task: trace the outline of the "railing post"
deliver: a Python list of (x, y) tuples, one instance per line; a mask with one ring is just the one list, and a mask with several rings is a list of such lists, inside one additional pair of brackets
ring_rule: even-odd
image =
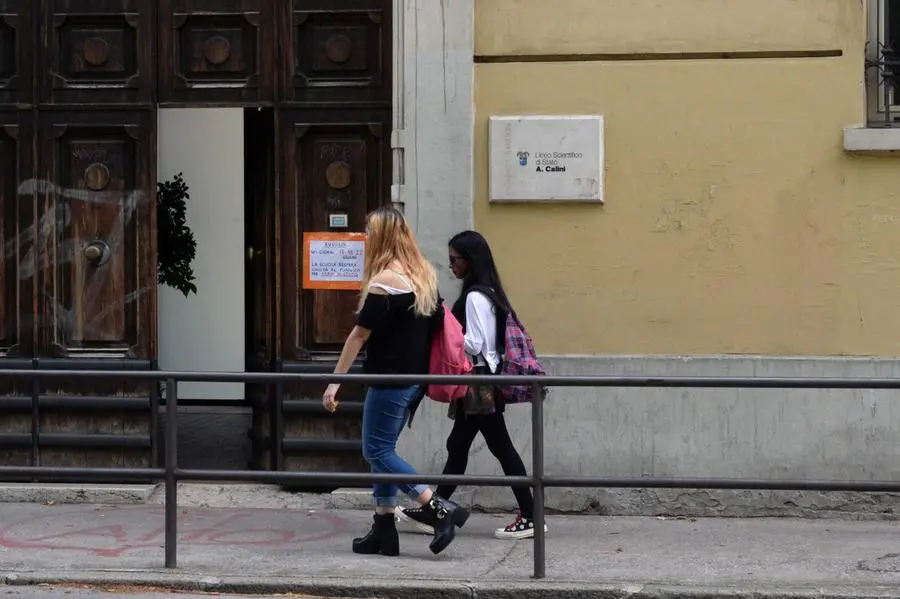
[(546, 577), (546, 546), (545, 523), (545, 501), (543, 480), (544, 476), (544, 428), (543, 407), (544, 395), (542, 385), (535, 383), (532, 388), (532, 467), (534, 506), (534, 518), (535, 532), (533, 553), (534, 557), (534, 579), (542, 579)]
[(165, 568), (177, 568), (177, 480), (175, 474), (177, 467), (177, 381), (169, 377), (166, 381), (165, 461)]
[[(272, 417), (272, 421), (270, 433), (271, 440), (270, 445), (273, 458), (273, 464), (276, 471), (284, 471), (284, 424), (285, 420), (284, 409), (284, 383), (280, 376), (275, 388), (274, 405), (269, 406)], [(276, 372), (283, 373), (283, 364), (280, 358), (276, 366)]]
[(39, 467), (40, 465), (40, 391), (41, 387), (40, 383), (40, 379), (37, 371), (40, 367), (38, 358), (32, 358), (32, 369), (36, 372), (31, 382), (31, 460), (32, 466)]

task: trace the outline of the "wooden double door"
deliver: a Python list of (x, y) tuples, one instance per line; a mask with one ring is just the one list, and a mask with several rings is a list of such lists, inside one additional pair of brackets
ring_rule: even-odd
[[(363, 231), (366, 212), (390, 199), (391, 0), (0, 0), (0, 242), (6, 254), (0, 269), (0, 368), (22, 366), (125, 369), (154, 368), (157, 352), (157, 256), (156, 190), (157, 110), (166, 107), (245, 106), (247, 367), (254, 370), (327, 370), (352, 322), (353, 292), (305, 291), (301, 285), (303, 231), (329, 231), (329, 214), (346, 214), (349, 231)], [(73, 380), (40, 385), (4, 383), (6, 406), (0, 406), (0, 441), (9, 463), (36, 462), (34, 447), (26, 448), (23, 440), (38, 418), (43, 462), (141, 464), (152, 462), (156, 393), (152, 385)], [(344, 421), (328, 422), (312, 409), (312, 398), (322, 390), (297, 386), (281, 389), (251, 388), (258, 467), (355, 469), (359, 414)], [(28, 414), (18, 398), (39, 394), (42, 414)], [(70, 459), (80, 451), (92, 459)], [(3, 442), (14, 434), (22, 443)]]

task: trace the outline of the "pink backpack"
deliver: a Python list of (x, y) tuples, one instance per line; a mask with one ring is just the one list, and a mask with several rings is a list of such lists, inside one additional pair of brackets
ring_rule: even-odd
[[(440, 319), (433, 334), (431, 346), (429, 374), (436, 375), (464, 375), (471, 372), (472, 366), (465, 352), (464, 345), (464, 335), (461, 324), (450, 311), (442, 305), (438, 308), (444, 314), (436, 316)], [(432, 384), (427, 386), (426, 395), (432, 400), (443, 403), (447, 403), (465, 396), (468, 389), (467, 385), (450, 385)]]

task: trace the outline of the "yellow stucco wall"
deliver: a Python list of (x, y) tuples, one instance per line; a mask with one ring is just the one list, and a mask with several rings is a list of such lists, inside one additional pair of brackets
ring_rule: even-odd
[[(502, 63), (476, 65), (475, 226), (490, 239), (511, 295), (543, 354), (665, 354), (900, 355), (900, 158), (851, 157), (842, 150), (842, 128), (864, 121), (863, 70), (865, 15), (860, 0), (503, 0), (476, 0), (476, 56), (690, 52), (843, 50), (843, 57)], [(487, 200), (489, 115), (602, 113), (606, 120), (606, 205), (490, 205)]]

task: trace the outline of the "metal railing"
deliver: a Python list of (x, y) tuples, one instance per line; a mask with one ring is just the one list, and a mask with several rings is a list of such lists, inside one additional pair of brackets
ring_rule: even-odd
[(897, 41), (900, 37), (900, 0), (876, 0), (870, 4), (869, 25), (870, 40), (867, 45), (865, 66), (869, 99), (869, 127), (900, 127), (900, 52), (897, 47)]
[(82, 468), (27, 466), (0, 466), (0, 480), (26, 477), (36, 482), (70, 482), (84, 479), (116, 481), (121, 479), (154, 481), (163, 480), (165, 487), (165, 567), (177, 568), (177, 482), (187, 480), (274, 483), (342, 484), (407, 483), (489, 486), (528, 485), (534, 491), (534, 578), (541, 579), (546, 577), (545, 489), (551, 487), (726, 489), (757, 490), (900, 492), (900, 481), (838, 481), (639, 477), (633, 478), (547, 476), (544, 471), (544, 400), (532, 401), (532, 472), (530, 476), (397, 474), (180, 469), (177, 460), (178, 382), (259, 383), (279, 386), (293, 382), (380, 384), (433, 384), (534, 385), (534, 398), (542, 398), (541, 387), (694, 388), (900, 390), (900, 379), (822, 378), (591, 376), (587, 377), (459, 376), (377, 375), (304, 373), (229, 373), (158, 371), (58, 370), (12, 370), (0, 370), (0, 379), (23, 379), (37, 382), (44, 379), (96, 379), (165, 382), (165, 463), (163, 468)]
[(900, 92), (900, 58), (897, 51), (889, 47), (883, 46), (878, 49), (878, 58), (866, 60), (866, 70), (875, 72), (875, 78), (870, 87), (874, 93), (874, 108), (870, 117), (869, 126), (880, 127), (891, 127), (900, 126)]

